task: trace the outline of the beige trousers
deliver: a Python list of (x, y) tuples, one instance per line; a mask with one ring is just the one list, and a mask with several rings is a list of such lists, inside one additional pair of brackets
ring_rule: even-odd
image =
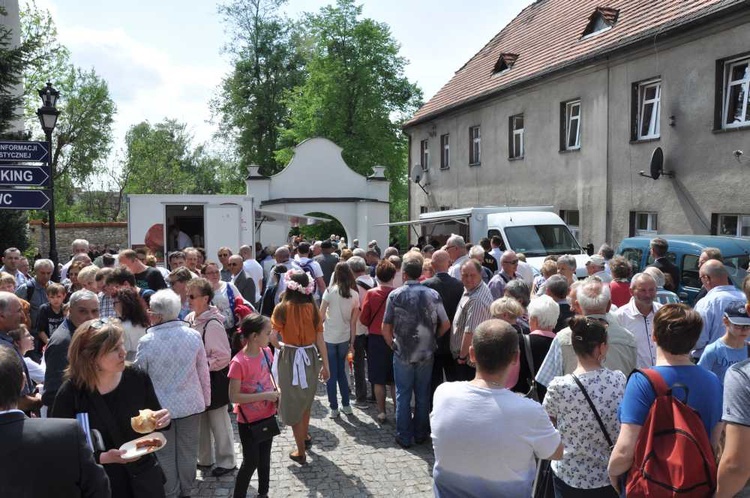
[(233, 432), (229, 414), (226, 405), (219, 408), (200, 413), (199, 434), (198, 465), (209, 466), (215, 463), (217, 467), (228, 468), (230, 469), (236, 467)]

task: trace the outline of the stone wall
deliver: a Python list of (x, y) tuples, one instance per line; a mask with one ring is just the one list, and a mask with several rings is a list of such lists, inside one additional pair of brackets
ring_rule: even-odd
[[(99, 246), (101, 250), (107, 248), (118, 250), (127, 247), (128, 237), (128, 227), (127, 222), (93, 222), (89, 223), (56, 223), (57, 243), (60, 262), (67, 262), (71, 256), (71, 242), (76, 239), (86, 239), (93, 246)], [(38, 247), (45, 258), (49, 255), (49, 226), (39, 220), (32, 220), (29, 224), (29, 235), (30, 247)]]

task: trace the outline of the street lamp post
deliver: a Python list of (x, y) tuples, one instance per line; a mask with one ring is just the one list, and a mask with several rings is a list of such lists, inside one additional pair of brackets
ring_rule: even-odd
[(42, 106), (37, 111), (37, 115), (46, 137), (48, 151), (47, 164), (49, 171), (49, 194), (50, 200), (49, 221), (49, 239), (50, 247), (49, 256), (53, 263), (54, 267), (53, 275), (58, 276), (58, 256), (56, 238), (55, 215), (54, 186), (54, 173), (52, 170), (52, 159), (53, 155), (52, 146), (52, 134), (55, 128), (60, 111), (56, 108), (56, 104), (59, 97), (59, 93), (49, 81), (45, 88), (40, 89), (38, 93), (42, 101)]

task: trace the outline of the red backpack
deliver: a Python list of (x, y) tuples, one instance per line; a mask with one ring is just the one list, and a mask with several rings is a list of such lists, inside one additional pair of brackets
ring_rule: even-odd
[(627, 478), (626, 493), (627, 497), (670, 498), (674, 497), (689, 498), (704, 498), (713, 496), (716, 487), (717, 467), (713, 450), (710, 441), (699, 413), (674, 396), (672, 390), (655, 369), (637, 370), (650, 381), (657, 396), (649, 411), (636, 443), (634, 461)]

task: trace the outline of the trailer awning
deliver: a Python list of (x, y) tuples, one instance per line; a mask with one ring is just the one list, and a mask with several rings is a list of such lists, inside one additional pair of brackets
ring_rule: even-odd
[(262, 209), (256, 209), (255, 214), (256, 220), (260, 222), (267, 222), (271, 223), (276, 222), (289, 223), (293, 225), (313, 225), (317, 223), (331, 221), (330, 219), (321, 217), (285, 212)]
[(453, 222), (468, 225), (468, 216), (454, 216), (434, 217), (427, 219), (419, 219), (406, 221), (381, 224), (375, 226), (387, 226), (391, 227), (406, 226), (431, 225), (431, 224), (448, 223)]

